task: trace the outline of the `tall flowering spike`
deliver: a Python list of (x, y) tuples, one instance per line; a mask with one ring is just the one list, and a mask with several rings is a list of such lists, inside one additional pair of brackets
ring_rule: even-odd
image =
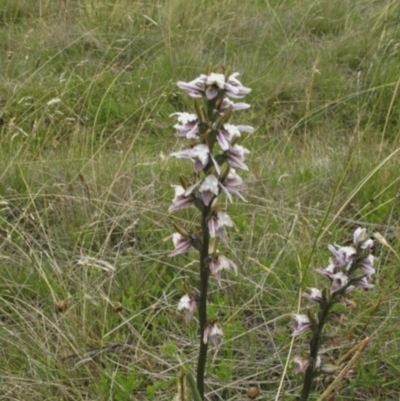
[(204, 375), (207, 353), (207, 346), (210, 341), (217, 346), (223, 335), (222, 328), (214, 321), (207, 321), (208, 280), (210, 275), (214, 275), (219, 285), (222, 270), (238, 271), (235, 263), (216, 250), (216, 236), (225, 239), (225, 228), (233, 227), (234, 223), (226, 212), (218, 209), (216, 205), (219, 195), (223, 192), (231, 203), (234, 195), (245, 201), (239, 189), (244, 181), (234, 169), (249, 170), (244, 162), (246, 157), (251, 152), (238, 143), (244, 133), (252, 133), (255, 129), (246, 125), (237, 125), (232, 122), (233, 113), (251, 107), (246, 103), (235, 103), (229, 98), (241, 98), (250, 92), (250, 88), (244, 87), (238, 79), (238, 73), (229, 74), (223, 67), (211, 70), (188, 82), (179, 81), (177, 85), (191, 97), (195, 99), (193, 112), (176, 112), (170, 115), (176, 119), (175, 137), (190, 141), (185, 149), (170, 154), (178, 159), (189, 159), (193, 164), (193, 176), (189, 179), (181, 179), (180, 185), (174, 185), (175, 196), (169, 210), (171, 212), (194, 206), (198, 210), (200, 217), (200, 234), (192, 232), (174, 224), (177, 232), (172, 235), (174, 245), (173, 256), (188, 252), (193, 248), (199, 252), (199, 269), (200, 283), (198, 297), (194, 298), (188, 294), (184, 295), (179, 302), (178, 310), (185, 313), (185, 320), (188, 322), (197, 308), (199, 315), (199, 330), (202, 334), (200, 344), (197, 371), (197, 385), (201, 400), (204, 399)]
[(311, 390), (316, 369), (326, 373), (334, 372), (337, 368), (333, 365), (321, 364), (318, 353), (323, 338), (322, 334), (325, 324), (330, 320), (340, 324), (346, 320), (344, 314), (339, 314), (331, 310), (336, 304), (341, 303), (347, 308), (355, 305), (348, 295), (358, 287), (365, 289), (373, 289), (372, 278), (375, 270), (373, 266), (375, 259), (371, 253), (374, 243), (369, 237), (365, 229), (357, 228), (353, 235), (353, 246), (328, 245), (328, 248), (333, 255), (326, 268), (320, 268), (316, 271), (330, 281), (330, 287), (322, 289), (312, 288), (307, 290), (302, 294), (305, 298), (318, 305), (319, 310), (315, 322), (313, 322), (310, 314), (293, 314), (295, 321), (289, 325), (294, 329), (292, 336), (297, 336), (311, 329), (309, 356), (305, 358), (299, 356), (295, 358), (296, 372), (305, 372), (303, 386), (299, 400), (306, 401)]

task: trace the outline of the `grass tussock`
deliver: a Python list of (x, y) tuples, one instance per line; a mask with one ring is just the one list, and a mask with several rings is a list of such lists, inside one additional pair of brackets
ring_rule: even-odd
[[(379, 245), (374, 250), (379, 262), (374, 290), (355, 295), (356, 307), (346, 312), (348, 319), (342, 327), (330, 327), (326, 354), (335, 361), (364, 336), (371, 336), (370, 345), (337, 394), (336, 400), (398, 400), (399, 331), (398, 327), (399, 201), (399, 60), (400, 32), (398, 28), (399, 5), (396, 1), (348, 0), (253, 1), (249, 2), (160, 0), (153, 2), (85, 0), (0, 0), (0, 87), (1, 178), (0, 183), (0, 256), (2, 263), (0, 289), (0, 393), (3, 400), (172, 400), (180, 367), (195, 364), (197, 339), (196, 324), (186, 326), (175, 308), (185, 282), (196, 280), (196, 263), (189, 257), (169, 258), (172, 217), (167, 212), (179, 174), (191, 165), (168, 158), (179, 145), (173, 135), (171, 113), (185, 110), (189, 100), (175, 88), (176, 81), (193, 79), (210, 64), (224, 64), (241, 73), (242, 82), (253, 89), (246, 101), (253, 106), (240, 120), (258, 128), (244, 143), (252, 152), (248, 160), (250, 170), (244, 177), (246, 202), (228, 206), (237, 228), (230, 233), (230, 256), (239, 265), (239, 276), (225, 275), (222, 291), (212, 282), (209, 313), (219, 317), (226, 335), (221, 348), (210, 352), (206, 392), (209, 400), (240, 400), (250, 385), (257, 384), (266, 398), (294, 399), (302, 380), (291, 372), (290, 314), (300, 306), (299, 289), (322, 283), (314, 269), (328, 263), (327, 243), (343, 243), (358, 225), (385, 236), (390, 247)], [(176, 221), (198, 221), (192, 211), (174, 215)], [(300, 350), (306, 341), (299, 339), (294, 347)], [(328, 384), (322, 378), (318, 383), (320, 390)]]

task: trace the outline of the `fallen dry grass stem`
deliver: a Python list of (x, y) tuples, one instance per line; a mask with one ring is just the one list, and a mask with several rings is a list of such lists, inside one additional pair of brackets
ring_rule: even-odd
[(341, 358), (341, 362), (353, 352), (355, 352), (353, 357), (336, 378), (327, 388), (323, 393), (318, 399), (317, 401), (322, 401), (325, 399), (339, 386), (343, 379), (353, 366), (360, 357), (362, 353), (370, 341), (369, 336), (362, 341), (354, 346), (349, 352), (345, 354), (345, 356)]

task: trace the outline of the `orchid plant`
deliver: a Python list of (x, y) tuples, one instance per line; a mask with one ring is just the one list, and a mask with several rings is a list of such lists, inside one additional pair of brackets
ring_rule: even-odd
[(306, 357), (298, 355), (294, 358), (296, 372), (305, 372), (300, 401), (306, 401), (309, 397), (315, 376), (321, 372), (329, 373), (335, 370), (335, 366), (325, 363), (319, 353), (320, 348), (323, 338), (323, 329), (328, 321), (341, 321), (342, 317), (333, 311), (334, 306), (339, 303), (349, 306), (353, 304), (348, 295), (357, 287), (368, 289), (373, 287), (371, 281), (375, 270), (373, 266), (375, 257), (370, 253), (374, 245), (374, 241), (368, 237), (366, 230), (362, 228), (357, 228), (354, 233), (352, 246), (328, 245), (334, 258), (330, 258), (328, 267), (316, 270), (330, 281), (330, 287), (322, 290), (315, 288), (311, 288), (305, 291), (302, 295), (309, 301), (319, 306), (317, 315), (309, 312), (305, 314), (297, 313), (293, 314), (294, 321), (290, 325), (293, 329), (292, 337), (296, 337), (306, 332), (310, 332), (309, 352)]
[(192, 160), (194, 172), (190, 178), (180, 176), (180, 185), (174, 185), (175, 196), (169, 211), (175, 211), (194, 206), (200, 213), (200, 230), (173, 224), (176, 230), (172, 237), (174, 248), (171, 257), (194, 250), (198, 251), (199, 263), (200, 287), (196, 290), (187, 290), (179, 301), (178, 310), (184, 313), (186, 322), (188, 323), (198, 308), (200, 340), (196, 380), (197, 389), (201, 399), (204, 400), (204, 377), (207, 355), (208, 343), (218, 345), (223, 336), (223, 331), (217, 320), (208, 318), (207, 313), (208, 283), (210, 275), (214, 276), (220, 286), (222, 270), (231, 270), (237, 272), (237, 265), (217, 249), (219, 241), (226, 244), (225, 228), (233, 227), (234, 223), (224, 208), (217, 204), (218, 199), (223, 193), (230, 203), (235, 195), (244, 201), (244, 198), (239, 191), (242, 181), (235, 169), (248, 170), (244, 160), (250, 152), (238, 143), (242, 133), (252, 133), (254, 128), (243, 125), (235, 125), (230, 122), (234, 111), (249, 109), (249, 105), (245, 103), (235, 103), (231, 99), (241, 98), (250, 92), (250, 88), (244, 87), (238, 79), (238, 73), (229, 74), (222, 66), (211, 70), (190, 82), (178, 82), (178, 86), (194, 99), (194, 109), (193, 113), (177, 112), (171, 115), (177, 119), (175, 137), (187, 139), (189, 143), (188, 149), (175, 152), (171, 156)]

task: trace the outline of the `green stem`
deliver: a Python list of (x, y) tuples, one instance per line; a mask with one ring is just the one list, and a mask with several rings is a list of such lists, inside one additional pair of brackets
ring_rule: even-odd
[(301, 395), (299, 401), (307, 401), (311, 390), (313, 385), (315, 370), (315, 364), (317, 360), (322, 334), (323, 328), (326, 322), (330, 310), (334, 303), (332, 301), (325, 304), (326, 305), (321, 305), (318, 318), (318, 323), (313, 332), (310, 342), (310, 346), (309, 365), (305, 372), (302, 390)]
[(201, 399), (204, 400), (204, 378), (207, 355), (208, 344), (205, 344), (203, 340), (204, 333), (207, 325), (207, 303), (208, 289), (209, 267), (209, 263), (208, 259), (209, 255), (209, 248), (210, 236), (207, 221), (211, 212), (211, 206), (204, 206), (202, 213), (202, 219), (201, 223), (203, 236), (202, 241), (202, 248), (200, 252), (200, 300), (198, 305), (199, 317), (200, 339), (200, 345), (197, 369), (197, 386)]
[(186, 371), (186, 373), (187, 381), (191, 390), (194, 401), (202, 401), (202, 399), (200, 395), (195, 381), (191, 372), (190, 371)]

